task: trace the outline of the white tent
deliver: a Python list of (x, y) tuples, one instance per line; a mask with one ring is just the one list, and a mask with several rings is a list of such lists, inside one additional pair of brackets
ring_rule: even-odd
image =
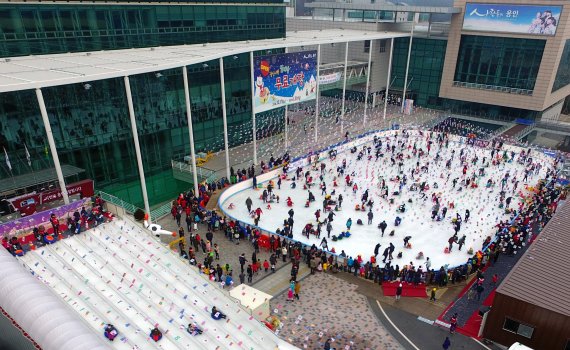
[(28, 333), (32, 339), (38, 343), (43, 350), (104, 350), (111, 349), (105, 344), (103, 335), (96, 335), (84, 322), (77, 313), (72, 310), (46, 286), (40, 282), (10, 254), (5, 249), (0, 248), (0, 304), (5, 311)]

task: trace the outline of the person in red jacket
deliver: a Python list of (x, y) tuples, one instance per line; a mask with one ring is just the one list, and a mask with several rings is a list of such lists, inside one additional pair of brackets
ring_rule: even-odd
[(50, 219), (50, 223), (52, 224), (53, 230), (53, 234), (57, 236), (59, 233), (59, 220), (56, 216), (55, 214), (51, 214)]
[(162, 339), (162, 334), (160, 330), (156, 327), (151, 331), (150, 336), (155, 342), (157, 342)]
[(269, 268), (269, 263), (266, 259), (263, 263), (263, 267), (266, 273), (268, 272)]

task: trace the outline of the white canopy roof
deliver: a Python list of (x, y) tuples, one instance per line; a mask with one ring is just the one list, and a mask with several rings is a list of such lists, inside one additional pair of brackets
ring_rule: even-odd
[(42, 284), (10, 254), (4, 248), (0, 248), (0, 300), (0, 304), (13, 319), (45, 350), (106, 350), (110, 349), (104, 341), (102, 336), (94, 333), (75, 312), (68, 308), (49, 288)]
[(19, 57), (0, 59), (0, 92), (14, 91), (86, 82), (165, 70), (203, 62), (252, 51), (323, 44), (404, 37), (408, 37), (410, 33), (388, 32), (370, 32), (351, 30), (334, 29), (330, 30), (300, 31), (288, 32), (285, 38), (186, 45), (87, 52)]

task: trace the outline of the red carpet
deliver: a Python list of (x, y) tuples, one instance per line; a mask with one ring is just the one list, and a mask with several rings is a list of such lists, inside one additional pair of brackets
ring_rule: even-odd
[[(422, 297), (427, 298), (428, 296), (426, 290), (425, 284), (414, 285), (406, 282), (402, 282), (403, 287), (402, 292), (402, 297)], [(384, 282), (382, 285), (382, 289), (385, 296), (396, 296), (396, 290), (400, 282)]]
[[(482, 320), (482, 316), (479, 315), (479, 311), (477, 311), (472, 314), (463, 327), (458, 327), (457, 332), (462, 334), (468, 336), (479, 339), (478, 334), (481, 324)], [(493, 302), (495, 294), (495, 288), (484, 301), (482, 306), (491, 306)]]

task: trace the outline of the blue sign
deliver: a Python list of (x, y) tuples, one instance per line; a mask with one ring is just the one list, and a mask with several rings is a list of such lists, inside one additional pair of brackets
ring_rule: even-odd
[(485, 4), (473, 3), (467, 3), (466, 5), (463, 26), (463, 30), (468, 31), (476, 31), (510, 33), (538, 35), (546, 35), (551, 36), (555, 35), (560, 17), (562, 6), (536, 5)]
[(300, 52), (255, 57), (254, 62), (254, 113), (258, 113), (287, 105), (315, 99), (317, 84), (316, 80), (317, 64), (317, 51), (304, 51)]

